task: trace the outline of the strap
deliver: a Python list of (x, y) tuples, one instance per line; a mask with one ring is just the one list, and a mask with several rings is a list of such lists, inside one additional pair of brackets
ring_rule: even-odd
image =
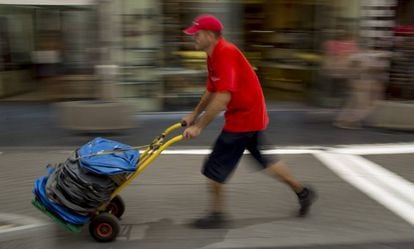
[(79, 157), (74, 158), (74, 160), (79, 160), (79, 159), (88, 157), (97, 156), (105, 155), (118, 153), (121, 152), (132, 150), (137, 150), (145, 148), (149, 146), (150, 145), (142, 145), (140, 146), (131, 147), (124, 149), (119, 149), (111, 151), (104, 151), (92, 154), (86, 155)]

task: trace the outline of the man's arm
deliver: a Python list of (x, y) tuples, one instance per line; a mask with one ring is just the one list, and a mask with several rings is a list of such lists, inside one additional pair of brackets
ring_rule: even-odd
[(185, 130), (183, 134), (185, 138), (193, 138), (197, 137), (206, 126), (222, 111), (226, 109), (227, 105), (231, 99), (231, 92), (216, 92), (218, 93), (211, 94), (209, 104), (207, 107), (205, 112), (197, 122), (193, 125), (189, 127)]
[(206, 90), (199, 102), (195, 108), (192, 113), (186, 116), (182, 119), (188, 126), (192, 125), (194, 122), (198, 117), (206, 108), (209, 104), (212, 98), (213, 94), (207, 90)]
[(231, 99), (231, 95), (230, 92), (225, 91), (227, 92), (218, 92), (213, 95), (212, 100), (208, 106), (205, 113), (204, 114), (200, 119), (195, 125), (202, 129), (203, 129), (222, 111), (226, 109), (227, 105)]
[(193, 114), (197, 117), (206, 109), (212, 99), (213, 95), (213, 93), (212, 93), (207, 90), (206, 90), (199, 102), (195, 109), (194, 108)]

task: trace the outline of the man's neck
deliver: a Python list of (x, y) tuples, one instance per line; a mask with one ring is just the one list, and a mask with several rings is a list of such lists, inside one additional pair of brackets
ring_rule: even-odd
[(211, 57), (213, 53), (214, 49), (217, 44), (219, 40), (220, 39), (216, 39), (205, 51), (209, 57)]

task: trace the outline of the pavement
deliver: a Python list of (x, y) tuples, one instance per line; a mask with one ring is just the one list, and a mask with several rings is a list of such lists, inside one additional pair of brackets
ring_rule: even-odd
[[(335, 111), (298, 105), (269, 103), (270, 123), (268, 133), (279, 153), (299, 179), (314, 186), (318, 191), (320, 197), (315, 204), (309, 217), (302, 219), (296, 217), (297, 203), (294, 195), (281, 183), (256, 171), (247, 155), (241, 162), (226, 191), (228, 212), (232, 222), (226, 229), (198, 230), (189, 226), (192, 220), (204, 214), (208, 201), (204, 177), (199, 173), (200, 165), (223, 122), (221, 116), (207, 128), (199, 139), (177, 143), (152, 163), (122, 194), (128, 208), (121, 222), (122, 229), (117, 241), (109, 244), (99, 244), (91, 239), (86, 228), (79, 234), (71, 234), (57, 226), (30, 204), (34, 179), (46, 173), (44, 165), (62, 161), (75, 149), (98, 135), (133, 145), (146, 144), (171, 124), (178, 122), (185, 112), (155, 113), (136, 113), (136, 128), (117, 133), (79, 133), (58, 128), (53, 105), (38, 103), (0, 103), (0, 117), (0, 204), (5, 215), (0, 216), (0, 248), (60, 248), (181, 248), (271, 248), (308, 249), (325, 248), (342, 249), (346, 248), (359, 249), (384, 248), (403, 249), (414, 248), (414, 218), (403, 210), (414, 211), (413, 188), (414, 172), (411, 166), (414, 162), (414, 133), (367, 128), (360, 130), (343, 130), (331, 126)], [(391, 172), (391, 176), (383, 172), (374, 174), (378, 168)], [(404, 209), (394, 203), (409, 207)]]
[[(102, 136), (128, 144), (135, 145), (148, 144), (165, 129), (171, 125), (180, 121), (187, 112), (151, 112), (136, 113), (133, 117), (136, 127), (122, 131), (109, 133), (79, 132), (67, 130), (59, 127), (56, 109), (53, 104), (17, 102), (2, 102), (0, 108), (0, 146), (16, 147), (63, 146), (72, 146), (77, 147), (98, 136)], [(370, 128), (358, 130), (343, 130), (335, 127), (331, 124), (337, 110), (311, 107), (297, 104), (277, 103), (268, 103), (270, 122), (267, 131), (269, 137), (276, 146), (323, 146), (349, 144), (361, 144), (407, 142), (414, 141), (414, 132), (396, 131), (391, 130)], [(213, 143), (223, 123), (224, 118), (220, 117), (211, 123), (198, 139), (179, 144), (175, 146), (208, 146)]]
[[(311, 152), (305, 153), (301, 152), (281, 155), (297, 178), (312, 185), (318, 192), (319, 198), (313, 207), (309, 216), (305, 218), (296, 217), (298, 206), (295, 195), (282, 183), (256, 170), (247, 156), (243, 158), (237, 170), (228, 184), (225, 192), (227, 213), (231, 223), (223, 229), (201, 230), (192, 228), (190, 224), (195, 219), (205, 214), (208, 203), (208, 194), (204, 177), (199, 172), (201, 163), (206, 152), (194, 153), (173, 154), (174, 149), (159, 157), (121, 193), (126, 205), (126, 211), (121, 221), (121, 232), (115, 242), (105, 244), (97, 243), (90, 236), (86, 225), (80, 234), (69, 233), (54, 223), (30, 204), (34, 179), (47, 173), (44, 164), (63, 161), (70, 152), (71, 147), (63, 148), (27, 148), (23, 151), (12, 148), (2, 148), (1, 162), (0, 203), (2, 212), (31, 218), (39, 222), (31, 223), (36, 229), (17, 228), (11, 235), (0, 230), (0, 248), (32, 249), (43, 248), (61, 249), (72, 248), (88, 249), (93, 248), (120, 248), (124, 249), (141, 248), (174, 248), (178, 249), (213, 248), (259, 248), (314, 249), (318, 248), (347, 249), (406, 249), (414, 247), (414, 221), (410, 220), (414, 208), (412, 195), (414, 187), (406, 187), (388, 175), (376, 178), (375, 167), (356, 160), (369, 160), (413, 183), (414, 172), (411, 166), (414, 161), (413, 147), (411, 143), (411, 153), (403, 154), (371, 155), (358, 155), (342, 151), (338, 148), (315, 149)], [(348, 167), (336, 166), (334, 162), (346, 162), (347, 166), (361, 167), (354, 171), (349, 170), (345, 173), (335, 172)], [(347, 177), (356, 174), (362, 182), (351, 182)], [(333, 162), (323, 161), (323, 157), (333, 157)], [(404, 209), (411, 212), (411, 216), (401, 213)], [(393, 194), (394, 199), (387, 197), (389, 193)], [(362, 166), (370, 168), (364, 171)]]

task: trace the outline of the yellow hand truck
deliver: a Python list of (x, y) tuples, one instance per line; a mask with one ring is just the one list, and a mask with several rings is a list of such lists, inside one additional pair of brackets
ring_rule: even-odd
[[(95, 212), (91, 213), (89, 221), (89, 233), (96, 241), (103, 242), (109, 242), (116, 239), (120, 231), (120, 224), (119, 220), (125, 211), (125, 206), (124, 202), (120, 196), (120, 192), (129, 184), (153, 161), (167, 148), (171, 145), (183, 139), (183, 135), (177, 135), (174, 137), (168, 139), (167, 137), (170, 133), (179, 128), (185, 126), (185, 123), (176, 123), (168, 128), (152, 141), (140, 155), (136, 171), (122, 176), (122, 181), (118, 187), (111, 193), (110, 201), (98, 207)], [(41, 211), (68, 230), (72, 232), (80, 232), (83, 226), (81, 225), (70, 224), (64, 221), (48, 209), (34, 197), (32, 204)]]

